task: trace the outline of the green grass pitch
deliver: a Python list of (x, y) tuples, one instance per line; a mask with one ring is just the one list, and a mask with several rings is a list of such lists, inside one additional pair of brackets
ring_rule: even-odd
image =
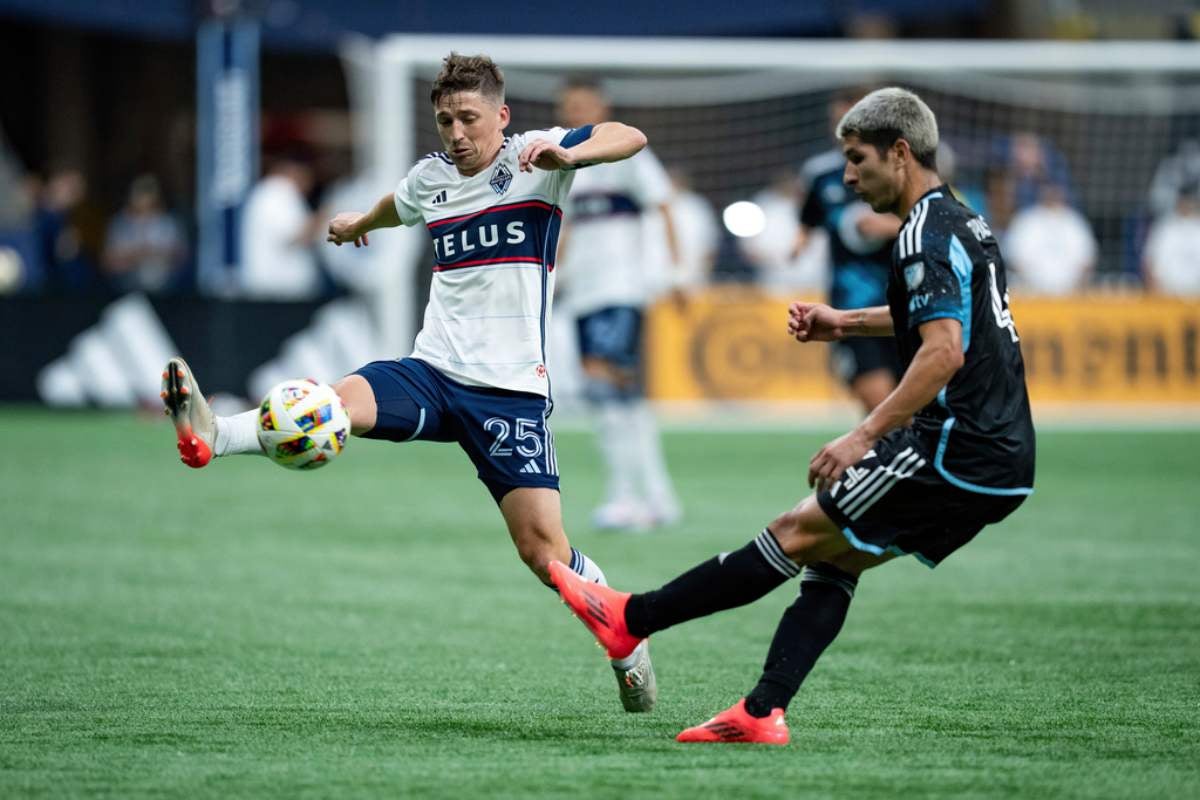
[[(865, 575), (842, 635), (826, 654), (788, 713), (794, 742), (786, 749), (675, 744), (674, 733), (737, 700), (755, 681), (778, 614), (792, 599), (794, 583), (754, 605), (658, 634), (653, 647), (661, 688), (659, 708), (648, 716), (621, 713), (610, 670), (583, 628), (518, 562), (490, 499), (457, 447), (355, 441), (340, 462), (316, 474), (292, 474), (253, 457), (231, 458), (198, 473), (178, 464), (167, 424), (112, 415), (61, 415), (5, 407), (0, 421), (0, 797), (171, 795), (193, 797), (770, 797), (1179, 797), (1200, 795), (1200, 433), (1047, 432), (1041, 435), (1037, 493), (1005, 524), (992, 528), (934, 572), (909, 559)], [(685, 525), (653, 536), (625, 537), (591, 532), (585, 523), (601, 488), (592, 441), (582, 433), (558, 435), (568, 530), (620, 588), (647, 589), (721, 550), (739, 547), (803, 494), (803, 466), (825, 437), (813, 433), (669, 433), (666, 448), (689, 514)]]

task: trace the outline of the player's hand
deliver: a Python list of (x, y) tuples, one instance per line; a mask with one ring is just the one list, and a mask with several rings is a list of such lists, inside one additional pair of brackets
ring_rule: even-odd
[(336, 215), (329, 223), (326, 241), (339, 246), (343, 244), (353, 242), (356, 247), (369, 245), (368, 233), (361, 230), (361, 224), (365, 218), (365, 214), (353, 212), (345, 212)]
[(846, 469), (861, 460), (874, 445), (875, 441), (859, 429), (859, 427), (823, 446), (813, 457), (810, 462), (808, 476), (808, 485), (819, 490), (830, 485), (840, 479)]
[(568, 150), (545, 139), (541, 139), (530, 142), (518, 156), (518, 165), (521, 172), (532, 172), (534, 167), (545, 170), (558, 170), (575, 165), (575, 160)]
[(790, 304), (788, 310), (788, 335), (800, 342), (821, 341), (838, 341), (846, 337), (843, 325), (843, 316), (841, 312), (825, 304), (795, 301)]

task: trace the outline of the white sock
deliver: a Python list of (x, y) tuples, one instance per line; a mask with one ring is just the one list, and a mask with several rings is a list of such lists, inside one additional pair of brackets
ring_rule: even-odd
[(632, 433), (628, 417), (628, 403), (606, 402), (598, 406), (596, 418), (598, 443), (605, 463), (607, 475), (605, 502), (617, 504), (631, 502), (634, 497), (634, 489), (632, 479), (630, 446)]
[(655, 511), (672, 514), (679, 513), (679, 502), (668, 472), (661, 445), (661, 437), (653, 411), (646, 401), (639, 401), (629, 406), (629, 426), (632, 432), (632, 441), (636, 451), (634, 458), (641, 485), (651, 506)]
[(216, 433), (213, 448), (215, 457), (236, 454), (264, 454), (257, 438), (259, 410), (254, 409), (232, 416), (215, 418)]
[(607, 586), (606, 577), (598, 565), (583, 553), (572, 546), (571, 551), (571, 560), (569, 567), (587, 581)]
[(641, 653), (647, 646), (647, 640), (642, 640), (637, 646), (629, 655), (621, 659), (611, 659), (610, 662), (613, 667), (624, 670), (631, 668), (637, 661)]

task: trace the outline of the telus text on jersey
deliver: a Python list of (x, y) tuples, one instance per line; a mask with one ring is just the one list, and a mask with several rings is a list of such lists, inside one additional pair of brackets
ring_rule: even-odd
[[(465, 229), (435, 237), (433, 241), (435, 256), (439, 259), (449, 258), (467, 253), (474, 250), (478, 247), (489, 248), (497, 246), (500, 242), (500, 226), (494, 223)], [(513, 220), (504, 225), (505, 244), (510, 245), (520, 244), (526, 240), (523, 221)]]

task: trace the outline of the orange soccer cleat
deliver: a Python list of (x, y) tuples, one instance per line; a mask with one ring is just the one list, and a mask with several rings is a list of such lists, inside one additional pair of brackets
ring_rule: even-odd
[(165, 412), (171, 419), (176, 429), (177, 445), (182, 462), (192, 468), (205, 467), (212, 459), (215, 436), (215, 421), (212, 413), (200, 390), (190, 369), (182, 358), (171, 358), (162, 374), (162, 397)]
[(790, 737), (782, 708), (775, 708), (767, 718), (752, 717), (745, 709), (745, 698), (730, 708), (721, 712), (706, 722), (684, 730), (676, 738), (677, 742), (688, 743), (706, 742), (717, 743), (744, 743), (786, 745)]
[(560, 562), (554, 561), (549, 566), (551, 580), (559, 591), (561, 597), (574, 613), (590, 630), (611, 659), (623, 659), (630, 655), (642, 640), (628, 631), (625, 622), (625, 609), (631, 594), (616, 591), (608, 587), (587, 581)]

